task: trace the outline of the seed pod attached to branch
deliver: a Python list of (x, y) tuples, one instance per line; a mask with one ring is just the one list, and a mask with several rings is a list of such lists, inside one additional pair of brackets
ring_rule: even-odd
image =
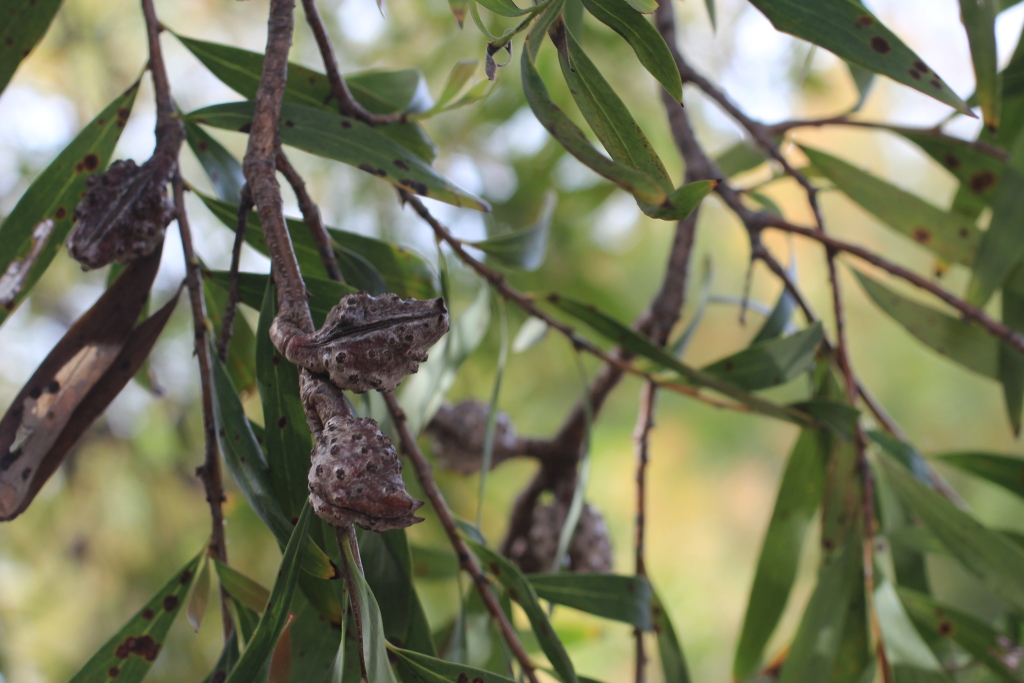
[[(432, 439), (439, 466), (444, 469), (469, 474), (480, 471), (485, 444), (487, 423), (489, 415), (489, 406), (474, 400), (466, 400), (454, 406), (446, 404), (441, 407), (425, 431)], [(496, 417), (491, 467), (514, 455), (517, 437), (515, 428), (507, 414), (499, 411)]]
[(449, 317), (441, 298), (427, 300), (403, 299), (391, 293), (375, 297), (363, 292), (344, 296), (329, 313), (322, 328), (313, 334), (303, 334), (279, 316), (271, 328), (271, 338), (288, 360), (316, 374), (327, 374), (338, 388), (362, 393), (371, 389), (386, 391), (394, 389), (406, 375), (417, 372), (418, 364), (427, 360), (427, 351), (449, 330)]
[(413, 514), (423, 503), (410, 497), (401, 478), (402, 466), (391, 440), (382, 434), (373, 419), (338, 416), (326, 420), (313, 451), (309, 478), (309, 498), (316, 514), (333, 526), (340, 527), (354, 523), (366, 529), (380, 531), (403, 528), (423, 520)]
[(67, 240), (68, 253), (87, 270), (101, 267), (115, 261), (122, 264), (151, 253), (163, 241), (165, 229), (174, 216), (174, 205), (167, 192), (166, 185), (173, 177), (176, 167), (175, 160), (168, 155), (157, 153), (140, 167), (131, 160), (118, 160), (104, 173), (91, 176), (87, 181), (88, 190), (75, 209), (76, 224)]
[[(517, 539), (511, 548), (510, 557), (524, 572), (551, 572), (557, 550), (559, 538), (566, 513), (565, 507), (556, 503), (551, 505), (539, 506), (534, 509), (531, 528), (527, 537)], [(568, 549), (567, 558), (570, 571), (581, 573), (610, 573), (613, 567), (613, 554), (606, 524), (600, 512), (593, 505), (585, 504)]]

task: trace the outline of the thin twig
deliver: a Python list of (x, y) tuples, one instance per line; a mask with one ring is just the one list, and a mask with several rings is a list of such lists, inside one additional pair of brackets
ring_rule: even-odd
[(291, 186), (298, 200), (300, 210), (319, 254), (325, 270), (329, 278), (338, 282), (344, 283), (345, 279), (339, 267), (333, 247), (332, 240), (322, 221), (319, 209), (306, 190), (304, 180), (292, 165), (283, 151), (279, 151), (277, 159), (277, 168), (285, 177)]
[(236, 227), (229, 273), (228, 297), (222, 319), (222, 325), (220, 337), (218, 341), (218, 356), (222, 362), (226, 362), (228, 349), (233, 332), (233, 326), (239, 300), (239, 271), (241, 250), (245, 235), (248, 229), (248, 215), (253, 206), (251, 194), (247, 183), (241, 189), (236, 221)]
[(461, 567), (470, 574), (479, 593), (491, 615), (520, 665), (523, 673), (533, 683), (538, 683), (533, 665), (514, 629), (497, 600), (477, 560), (459, 533), (453, 516), (432, 475), (432, 469), (420, 449), (408, 426), (405, 415), (392, 392), (381, 392), (398, 432), (401, 446), (412, 463), (419, 482), (435, 510), (456, 553)]
[[(654, 417), (656, 397), (656, 386), (646, 382), (641, 391), (640, 404), (635, 435), (636, 465), (635, 482), (636, 492), (635, 547), (634, 546), (635, 574), (640, 577), (646, 576), (645, 552), (646, 508), (646, 472), (649, 459), (649, 438), (654, 425)], [(644, 644), (644, 630), (635, 627), (634, 631), (635, 647), (635, 683), (644, 683), (647, 660)]]
[(315, 0), (301, 0), (307, 21), (313, 33), (323, 61), (333, 97), (337, 100), (340, 113), (357, 119), (371, 126), (403, 122), (407, 119), (404, 114), (377, 115), (370, 112), (355, 100), (338, 68), (333, 46), (323, 21), (317, 9)]
[[(204, 463), (196, 471), (203, 483), (211, 515), (211, 538), (208, 551), (210, 556), (226, 563), (227, 557), (222, 504), (225, 499), (219, 459), (213, 401), (210, 350), (207, 338), (206, 316), (200, 265), (194, 251), (184, 197), (184, 183), (176, 170), (172, 183), (176, 219), (179, 227), (186, 266), (186, 278), (193, 319), (195, 352), (199, 367), (204, 435)], [(176, 165), (181, 145), (184, 139), (184, 125), (174, 117), (174, 107), (159, 37), (162, 28), (157, 17), (153, 0), (141, 0), (150, 52), (149, 69), (153, 79), (157, 113), (155, 154), (164, 154), (173, 159)], [(221, 588), (221, 611), (224, 637), (229, 638), (233, 628), (227, 593)]]

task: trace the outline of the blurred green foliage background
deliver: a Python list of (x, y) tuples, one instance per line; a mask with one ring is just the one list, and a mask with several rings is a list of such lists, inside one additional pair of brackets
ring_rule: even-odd
[[(188, 311), (182, 304), (155, 351), (150, 371), (161, 396), (131, 383), (24, 515), (0, 527), (0, 682), (63, 681), (206, 540), (209, 524), (203, 490), (193, 471), (202, 460), (202, 434)], [(759, 546), (773, 504), (778, 474), (797, 432), (789, 425), (714, 409), (667, 392), (661, 396), (650, 469), (648, 570), (682, 637), (697, 682), (727, 677)], [(494, 205), (493, 222), (469, 211), (436, 207), (461, 238), (481, 238), (490, 230), (529, 225), (549, 188), (559, 195), (547, 261), (537, 273), (509, 275), (525, 291), (569, 293), (628, 322), (643, 309), (660, 284), (673, 226), (643, 217), (631, 199), (578, 164), (550, 139), (525, 106), (515, 67), (499, 70), (497, 85), (487, 101), (428, 120), (425, 126), (439, 147), (438, 169)], [(136, 78), (145, 64), (145, 33), (137, 2), (67, 0), (48, 34), (0, 99), (0, 216), (9, 211), (32, 179), (95, 112)], [(1006, 422), (998, 385), (940, 359), (878, 312), (844, 271), (853, 362), (867, 384), (924, 452), (965, 449), (1020, 453)], [(856, 101), (856, 90), (839, 60), (774, 31), (762, 16), (741, 0), (718, 0), (719, 29), (713, 32), (701, 1), (676, 2), (683, 51), (697, 66), (722, 84), (753, 117), (767, 121), (839, 113)], [(483, 57), (485, 41), (471, 24), (459, 31), (444, 0), (389, 0), (381, 16), (372, 0), (325, 0), (321, 4), (345, 70), (418, 67), (435, 95), (457, 59)], [(85, 273), (61, 253), (23, 307), (0, 330), (0, 396), (6, 405), (66, 328), (101, 292), (106, 273)], [(433, 239), (384, 182), (340, 165), (290, 150), (330, 225), (394, 240), (435, 260)], [(631, 573), (634, 505), (632, 441), (639, 382), (629, 378), (618, 388), (596, 423), (589, 500), (604, 512), (616, 549), (616, 570)], [(573, 352), (565, 340), (552, 336), (511, 359), (500, 402), (523, 434), (550, 435), (581, 391)], [(956, 186), (946, 172), (891, 134), (855, 129), (801, 130), (796, 138), (846, 159), (946, 207)], [(963, 95), (974, 88), (955, 0), (877, 0), (871, 7)], [(682, 175), (653, 79), (640, 69), (627, 45), (607, 28), (587, 19), (582, 44), (632, 110), (678, 182)], [(157, 3), (164, 24), (185, 36), (263, 50), (267, 1), (227, 2), (181, 1)], [(626, 627), (558, 609), (554, 617), (580, 672), (616, 682), (630, 677), (633, 645)], [(695, 291), (705, 260), (713, 270), (713, 294), (740, 297), (749, 257), (746, 234), (713, 198), (703, 204), (691, 285)], [(893, 235), (847, 200), (827, 194), (822, 199), (831, 231), (926, 273), (935, 266), (927, 252)], [(277, 545), (232, 485), (226, 507), (229, 558), (242, 570), (269, 586), (279, 563)], [(210, 618), (197, 636), (181, 618), (149, 678), (154, 681), (201, 680), (220, 651), (219, 620)], [(704, 318), (685, 359), (698, 366), (746, 346), (759, 326), (756, 312), (742, 326), (735, 304), (714, 304)], [(166, 32), (163, 37), (174, 94), (182, 111), (237, 99)], [(930, 126), (948, 115), (943, 106), (879, 78), (862, 113), (865, 119)], [(494, 542), (503, 534), (510, 502), (532, 474), (533, 463), (517, 460), (500, 466), (489, 481), (483, 529)], [(1024, 530), (1020, 505), (992, 487), (947, 473), (985, 523)], [(500, 340), (494, 318), (488, 338), (463, 368), (449, 398), (488, 399)], [(199, 253), (211, 267), (227, 268), (232, 235), (196, 199), (189, 204)], [(687, 89), (685, 102), (709, 151), (722, 151), (739, 139), (739, 132), (713, 105)], [(153, 94), (146, 82), (115, 156), (144, 160), (152, 151)], [(822, 253), (817, 245), (793, 243), (800, 281), (819, 312), (831, 309)], [(455, 512), (471, 519), (477, 511), (477, 478), (438, 472), (439, 480)], [(456, 586), (422, 581), (420, 585), (433, 628), (443, 625), (457, 610)], [(952, 563), (934, 561), (932, 578), (979, 613), (995, 601), (962, 588)], [(155, 292), (164, 301), (184, 274), (179, 242), (172, 228)], [(768, 184), (763, 191), (795, 220), (808, 220), (794, 182)], [(1024, 13), (1013, 9), (999, 19), (999, 50), (1004, 59), (1015, 46)], [(477, 291), (473, 276), (452, 261), (456, 316)], [(321, 69), (310, 34), (299, 18), (292, 60)], [(428, 510), (426, 522), (409, 530), (413, 544), (443, 546), (442, 530)], [(759, 267), (753, 273), (752, 298), (770, 306), (781, 288)], [(200, 190), (208, 186), (202, 170), (186, 151), (183, 175)], [(553, 84), (558, 66), (549, 47), (541, 55), (540, 68)], [(242, 269), (267, 272), (267, 260), (247, 251)], [(244, 135), (215, 133), (240, 158)], [(966, 273), (955, 266), (942, 279), (962, 290)], [(770, 177), (763, 165), (740, 178), (748, 186)], [(774, 235), (767, 244), (784, 260), (792, 245)], [(802, 609), (808, 586), (790, 604), (790, 624)], [(565, 89), (551, 88), (554, 98), (576, 117)], [(772, 390), (778, 399), (798, 396), (801, 386)], [(973, 123), (956, 121), (952, 131), (971, 136)], [(524, 317), (511, 309), (513, 333)], [(259, 420), (259, 401), (247, 405)]]

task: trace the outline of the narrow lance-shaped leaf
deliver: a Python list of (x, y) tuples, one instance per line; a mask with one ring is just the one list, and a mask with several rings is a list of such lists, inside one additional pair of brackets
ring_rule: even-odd
[(223, 589), (234, 599), (256, 613), (262, 613), (266, 607), (271, 592), (264, 587), (235, 569), (217, 560), (213, 560), (219, 581)]
[(745, 680), (756, 673), (764, 657), (764, 649), (779, 621), (795, 581), (801, 552), (807, 532), (820, 502), (823, 488), (825, 460), (827, 456), (827, 436), (816, 430), (804, 430), (793, 449), (783, 475), (773, 513), (763, 541), (733, 667), (733, 675), (738, 680)]
[(451, 683), (457, 681), (474, 681), (474, 683), (513, 683), (512, 679), (484, 670), (432, 657), (419, 653), (388, 645), (388, 651), (397, 658), (400, 671), (408, 675), (408, 679), (403, 676), (403, 680), (410, 680), (415, 683)]
[(690, 677), (683, 650), (670, 616), (660, 598), (655, 594), (652, 599), (652, 613), (663, 674), (663, 678), (666, 683), (690, 683)]
[(716, 390), (764, 414), (799, 424), (807, 424), (808, 418), (796, 410), (788, 409), (746, 392), (727, 382), (702, 371), (694, 369), (685, 365), (629, 328), (594, 308), (561, 296), (553, 295), (548, 299), (561, 310), (584, 322), (602, 335), (627, 349), (679, 374), (687, 381)]
[(936, 457), (938, 461), (950, 465), (1000, 486), (1024, 499), (1024, 459), (1014, 456), (980, 452), (956, 452), (942, 454)]
[[(341, 298), (356, 291), (353, 287), (332, 280), (303, 276), (310, 296), (308, 303), (315, 323), (322, 323), (333, 306), (337, 305)], [(252, 273), (240, 273), (238, 278), (240, 302), (257, 310), (261, 309), (269, 279), (268, 275)], [(227, 287), (230, 279), (229, 273), (225, 271), (208, 271), (204, 276), (209, 280), (215, 282), (217, 286)]]
[(1005, 536), (982, 525), (967, 513), (958, 509), (950, 502), (918, 481), (901, 466), (888, 459), (881, 459), (885, 474), (901, 497), (906, 500), (928, 528), (936, 535), (960, 563), (984, 582), (991, 589), (1019, 607), (1024, 605), (1024, 550)]
[(946, 212), (911, 194), (899, 189), (885, 181), (875, 177), (840, 159), (805, 146), (800, 146), (813, 165), (853, 201), (899, 233), (913, 240), (946, 260), (968, 265), (972, 264), (983, 233), (975, 228), (971, 219), (960, 214)]
[(527, 102), (538, 120), (567, 151), (592, 170), (630, 192), (639, 199), (656, 206), (664, 202), (669, 194), (658, 182), (645, 173), (612, 160), (598, 151), (590, 144), (582, 130), (559, 108), (554, 104), (530, 56), (532, 45), (528, 40), (521, 61), (523, 87)]
[(185, 125), (187, 143), (203, 167), (213, 186), (215, 193), (220, 200), (238, 205), (240, 199), (241, 189), (246, 184), (241, 165), (225, 147), (196, 123), (188, 121)]
[[(34, 243), (33, 233), (38, 225), (48, 219), (53, 219), (53, 226), (48, 239), (38, 254), (14, 301), (0, 309), (0, 325), (21, 301), (46, 269), (69, 233), (75, 207), (85, 190), (88, 177), (105, 169), (131, 111), (138, 88), (138, 82), (115, 99), (89, 123), (82, 130), (32, 183), (0, 226), (0, 271), (6, 273), (31, 251)], [(8, 26), (22, 30), (15, 21)]]
[(553, 629), (544, 610), (540, 605), (536, 592), (524, 575), (506, 558), (475, 541), (467, 539), (468, 544), (486, 569), (505, 589), (511, 598), (517, 602), (525, 611), (543, 650), (563, 683), (577, 683), (577, 678), (572, 664), (562, 644)]
[(170, 628), (184, 602), (195, 579), (197, 568), (205, 549), (180, 570), (152, 597), (148, 603), (93, 655), (91, 659), (70, 679), (69, 683), (107, 683), (113, 679), (121, 683), (136, 683), (144, 679), (160, 651)]
[(832, 51), (839, 57), (908, 86), (951, 106), (961, 112), (973, 116), (967, 104), (949, 88), (937, 74), (864, 6), (849, 0), (820, 0), (810, 3), (800, 0), (751, 0), (752, 4), (762, 12), (778, 30), (791, 34)]
[[(664, 40), (651, 23), (629, 5), (626, 0), (583, 0), (584, 7), (597, 19), (611, 28), (623, 37), (634, 51), (644, 68), (655, 77), (676, 102), (682, 102), (682, 85), (678, 69), (670, 51)], [(713, 4), (708, 0), (709, 6), (713, 17)]]
[(4, 90), (21, 62), (40, 41), (60, 7), (62, 0), (50, 0), (20, 1), (9, 0), (3, 7), (5, 18), (4, 24), (0, 28), (0, 93)]
[(968, 38), (977, 84), (976, 94), (981, 105), (985, 125), (992, 130), (998, 129), (1001, 104), (1001, 84), (997, 66), (995, 23), (998, 9), (996, 0), (960, 0), (961, 17)]
[(257, 679), (257, 675), (269, 659), (289, 616), (291, 601), (300, 573), (301, 550), (305, 544), (307, 532), (312, 515), (310, 506), (306, 505), (303, 509), (283, 553), (280, 569), (265, 610), (262, 615), (257, 627), (237, 664), (227, 678), (225, 683), (249, 683)]
[(651, 611), (652, 591), (650, 585), (645, 577), (608, 574), (570, 573), (551, 574), (528, 574), (527, 578), (539, 597), (553, 603), (567, 606), (601, 617), (626, 623), (644, 631), (651, 631), (653, 627)]
[(361, 648), (369, 683), (397, 683), (389, 661), (381, 615), (375, 599), (353, 556), (351, 548), (347, 542), (343, 544), (344, 560), (347, 566), (347, 575), (354, 585), (360, 623)]
[(813, 366), (815, 354), (824, 334), (820, 322), (789, 336), (776, 338), (754, 343), (742, 351), (702, 369), (705, 373), (716, 376), (746, 390), (757, 390), (779, 385), (794, 379), (808, 370)]
[[(0, 421), (0, 520), (12, 519), (23, 511), (70, 451), (76, 441), (138, 370), (166, 322), (171, 309), (166, 309), (133, 332), (132, 328), (143, 307), (159, 264), (161, 249), (135, 261), (71, 327), (43, 361), (16, 397)], [(126, 375), (123, 368), (115, 364), (119, 359), (133, 371)]]
[(900, 601), (893, 583), (887, 579), (881, 579), (875, 589), (873, 602), (881, 631), (888, 662), (892, 669), (894, 680), (906, 680), (923, 683), (952, 683), (952, 679), (918, 632)]
[(211, 579), (210, 578), (210, 560), (208, 555), (203, 562), (186, 610), (186, 616), (194, 631), (198, 632), (207, 609)]
[(976, 618), (961, 611), (935, 601), (931, 596), (901, 587), (898, 591), (898, 595), (913, 620), (938, 637), (953, 640), (1006, 683), (1019, 683), (1024, 668), (1020, 656), (1020, 645)]
[[(397, 143), (381, 134), (379, 130), (360, 121), (320, 109), (285, 102), (282, 106), (280, 131), (282, 143), (322, 157), (337, 160), (384, 179), (396, 186), (413, 193), (457, 206), (489, 212), (490, 206), (481, 199), (463, 190), (441, 176), (425, 162)], [(251, 122), (254, 104), (249, 101), (210, 106), (186, 115), (185, 119), (229, 130), (247, 132)]]
[(555, 193), (551, 192), (546, 195), (537, 221), (530, 227), (478, 241), (467, 243), (483, 251), (493, 260), (503, 265), (527, 271), (535, 271), (543, 264), (546, 255), (549, 232), (557, 201)]
[(878, 306), (916, 338), (937, 352), (965, 367), (984, 376), (997, 379), (999, 345), (997, 340), (979, 327), (902, 296), (884, 286), (855, 269), (854, 273), (867, 294)]
[(982, 307), (1003, 283), (1024, 254), (1024, 221), (1020, 221), (1024, 213), (1024, 132), (1020, 132), (1014, 142), (1009, 162), (1004, 168), (992, 204), (992, 216), (989, 227), (985, 232), (980, 244), (975, 262), (972, 267), (972, 277), (967, 291), (966, 300), (976, 306)]
[[(1021, 431), (1022, 410), (1024, 410), (1024, 357), (1007, 343), (1003, 342), (999, 345), (998, 358), (999, 378), (1003, 388), (1004, 402), (1015, 435), (1019, 436)], [(1011, 328), (1018, 331), (1024, 330), (1024, 294), (1007, 285), (1002, 291), (1002, 321)]]

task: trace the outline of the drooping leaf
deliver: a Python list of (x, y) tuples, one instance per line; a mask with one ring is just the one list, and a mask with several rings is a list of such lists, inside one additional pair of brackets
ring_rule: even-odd
[(752, 4), (762, 12), (777, 29), (830, 50), (839, 57), (915, 89), (948, 105), (965, 114), (972, 115), (968, 106), (937, 74), (863, 5), (849, 0), (820, 0), (810, 3), (799, 0), (751, 0)]
[(527, 102), (538, 120), (567, 151), (592, 170), (630, 192), (639, 199), (653, 205), (660, 205), (667, 199), (668, 193), (658, 182), (645, 173), (608, 158), (593, 147), (583, 132), (550, 98), (545, 85), (530, 56), (532, 45), (528, 40), (521, 62), (523, 87)]
[(203, 562), (187, 607), (186, 614), (188, 620), (194, 631), (198, 632), (207, 609), (211, 581), (210, 576), (210, 560), (208, 556)]
[(546, 195), (539, 215), (535, 223), (528, 228), (500, 235), (483, 240), (467, 243), (483, 251), (493, 260), (503, 265), (527, 271), (535, 271), (542, 265), (546, 256), (548, 237), (557, 201), (556, 195), (552, 192)]
[(460, 28), (463, 26), (464, 20), (466, 15), (466, 11), (469, 3), (475, 0), (448, 0), (448, 3), (454, 17), (455, 17)]
[(501, 16), (510, 17), (515, 17), (530, 13), (532, 9), (521, 9), (510, 0), (479, 0), (479, 4), (492, 12)]
[(409, 676), (407, 680), (411, 683), (449, 683), (462, 680), (483, 683), (513, 683), (512, 679), (484, 670), (475, 668), (392, 646), (388, 644), (388, 651), (397, 657), (399, 664), (399, 669)]
[(763, 414), (799, 424), (806, 424), (806, 418), (798, 412), (777, 405), (740, 389), (734, 385), (702, 371), (691, 368), (683, 364), (664, 350), (656, 346), (629, 328), (594, 308), (561, 296), (551, 295), (548, 300), (563, 311), (585, 323), (603, 336), (629, 350), (681, 375), (685, 380), (694, 384), (707, 387), (729, 396)]
[(861, 170), (853, 165), (825, 153), (805, 146), (800, 146), (813, 165), (853, 201), (901, 234), (913, 240), (946, 260), (969, 265), (973, 263), (983, 233), (975, 228), (971, 219), (961, 214), (946, 212), (921, 199)]
[(443, 402), (445, 396), (454, 382), (457, 369), (482, 341), (490, 322), (490, 290), (485, 284), (480, 289), (475, 299), (451, 325), (451, 329), (431, 351), (428, 360), (420, 366), (419, 372), (403, 381), (401, 401), (411, 433), (416, 434), (429, 422)]
[(760, 166), (767, 158), (763, 151), (753, 145), (746, 140), (740, 140), (715, 157), (714, 161), (727, 179)]
[(968, 303), (982, 307), (1002, 284), (1024, 254), (1024, 224), (1019, 219), (1024, 213), (1024, 133), (1020, 133), (1013, 145), (1009, 161), (1004, 168), (992, 202), (992, 218), (979, 246), (966, 296)]
[(801, 552), (807, 532), (821, 500), (828, 445), (827, 436), (816, 430), (804, 430), (795, 444), (783, 475), (771, 520), (764, 537), (733, 666), (733, 675), (738, 680), (745, 680), (758, 671), (764, 656), (764, 649), (779, 621), (795, 581)]
[(1024, 606), (1024, 550), (1001, 533), (989, 529), (931, 489), (922, 484), (901, 466), (887, 459), (880, 459), (886, 476), (898, 493), (963, 566), (973, 573), (994, 591), (1017, 606)]
[[(1000, 382), (1003, 388), (1004, 402), (1014, 433), (1019, 436), (1021, 430), (1022, 410), (1024, 410), (1024, 356), (1004, 342), (999, 345), (998, 358), (998, 369)], [(1024, 330), (1024, 295), (1009, 285), (1002, 289), (1002, 322), (1016, 331)]]
[(1022, 671), (1021, 660), (1019, 656), (1020, 645), (976, 618), (961, 611), (940, 603), (925, 594), (902, 587), (897, 592), (912, 619), (926, 630), (943, 639), (951, 639), (984, 665), (1006, 683), (1019, 683)]
[(259, 672), (269, 660), (280, 635), (289, 617), (292, 599), (300, 574), (300, 562), (312, 513), (310, 505), (304, 505), (297, 523), (285, 547), (278, 576), (258, 625), (236, 665), (224, 683), (249, 683), (255, 680)]
[(161, 249), (157, 249), (153, 254), (135, 261), (69, 329), (36, 370), (0, 420), (0, 502), (0, 520), (10, 520), (24, 511), (44, 484), (65, 458), (83, 433), (104, 410), (142, 365), (171, 314), (176, 297), (158, 313), (132, 329), (142, 309), (159, 265)]
[[(421, 256), (402, 247), (377, 239), (327, 226), (327, 230), (335, 244), (335, 253), (346, 282), (354, 287), (370, 290), (368, 286), (382, 279), (387, 290), (403, 296), (423, 299), (436, 296), (435, 279), (430, 268)], [(324, 280), (328, 277), (306, 224), (299, 219), (285, 218), (299, 265), (304, 277), (314, 276)], [(236, 227), (237, 206), (196, 192), (199, 197), (217, 218), (233, 231)], [(245, 239), (248, 245), (267, 256), (269, 252), (257, 214), (254, 210), (249, 215)], [(357, 270), (345, 253), (361, 256), (375, 272), (371, 273), (372, 281), (367, 279), (365, 269)]]
[(862, 108), (869, 94), (876, 77), (876, 73), (848, 61), (844, 60), (844, 64), (858, 92), (858, 99), (852, 108), (850, 112), (857, 112)]
[(831, 563), (824, 567), (819, 574), (817, 584), (802, 618), (779, 677), (780, 683), (815, 683), (830, 679), (844, 638), (844, 628), (848, 617), (850, 597), (861, 580), (860, 541), (851, 537)]
[(663, 680), (667, 683), (690, 683), (690, 678), (683, 650), (670, 616), (660, 598), (655, 594), (652, 599), (652, 613), (663, 674)]
[(301, 594), (294, 594), (292, 605), (292, 611), (294, 618), (290, 628), (292, 645), (290, 683), (306, 683), (310, 681), (325, 683), (324, 674), (329, 671), (336, 657), (343, 635), (340, 625), (327, 625), (318, 610)]
[(1000, 486), (1024, 499), (1024, 459), (1015, 456), (978, 452), (952, 452), (936, 456), (938, 461), (950, 465)]
[(258, 614), (264, 611), (270, 596), (270, 591), (252, 579), (246, 576), (236, 569), (217, 560), (213, 560), (214, 564), (221, 586), (232, 598)]
[(204, 679), (203, 683), (213, 683), (216, 681), (222, 681), (226, 678), (227, 674), (234, 666), (237, 662), (239, 655), (239, 639), (238, 630), (234, 630), (224, 645), (222, 652), (214, 668), (208, 676)]
[(532, 347), (544, 338), (548, 330), (548, 326), (546, 322), (538, 318), (531, 316), (525, 320), (519, 329), (512, 343), (512, 352), (517, 354), (525, 351)]
[[(424, 196), (457, 206), (490, 211), (488, 204), (445, 179), (419, 157), (365, 123), (321, 109), (286, 102), (281, 106), (281, 142), (316, 155), (345, 163), (386, 180), (396, 186), (418, 195)], [(249, 101), (215, 105), (192, 112), (185, 116), (186, 120), (234, 131), (247, 131), (252, 119), (253, 103)]]
[(651, 603), (652, 593), (650, 585), (644, 577), (609, 574), (571, 573), (529, 574), (527, 578), (540, 598), (605, 618), (623, 622), (645, 631), (652, 631)]
[(543, 650), (563, 683), (577, 683), (577, 678), (572, 664), (562, 644), (555, 633), (545, 612), (539, 603), (537, 593), (524, 575), (506, 558), (483, 545), (467, 538), (467, 542), (480, 560), (481, 564), (505, 589), (510, 597), (522, 607), (528, 618)]
[[(315, 323), (321, 324), (331, 308), (337, 304), (343, 296), (357, 291), (352, 287), (332, 280), (303, 276), (310, 296), (308, 303)], [(269, 276), (255, 273), (239, 273), (239, 296), (241, 302), (257, 310), (261, 309)], [(208, 271), (205, 276), (220, 286), (227, 287), (230, 275), (225, 271)]]
[[(432, 105), (425, 89), (420, 87), (423, 80), (422, 74), (416, 70), (408, 69), (397, 71), (373, 71), (352, 73), (345, 76), (346, 83), (353, 97), (372, 113), (383, 114), (402, 112), (416, 113), (430, 109)], [(175, 34), (178, 39), (220, 80), (248, 100), (255, 100), (262, 70), (263, 54), (226, 45), (191, 39)], [(289, 62), (284, 101), (334, 112), (339, 111), (326, 75)], [(436, 154), (436, 148), (417, 123), (380, 125), (376, 130), (415, 154), (426, 162), (431, 164)]]
[[(776, 338), (785, 333), (789, 327), (794, 312), (798, 306), (794, 296), (784, 287), (775, 304), (752, 341), (752, 344)], [(788, 272), (790, 278), (796, 280), (795, 259), (795, 253), (791, 253), (791, 260)]]
[(999, 345), (996, 339), (977, 326), (906, 298), (860, 272), (853, 270), (864, 290), (879, 307), (915, 337), (929, 347), (970, 370), (994, 379), (998, 379), (998, 363)]
[[(6, 272), (31, 251), (34, 243), (33, 233), (38, 225), (47, 219), (52, 219), (54, 224), (46, 243), (39, 252), (13, 303), (0, 309), (0, 325), (24, 298), (48, 266), (70, 231), (74, 209), (86, 187), (87, 177), (105, 169), (131, 111), (138, 88), (137, 82), (116, 98), (85, 127), (33, 182), (0, 226), (0, 272)], [(15, 21), (7, 25), (20, 32), (21, 28)], [(47, 0), (39, 5), (49, 5), (53, 0)]]
[(998, 10), (995, 0), (960, 0), (961, 18), (965, 28), (970, 48), (977, 84), (976, 95), (981, 106), (985, 125), (993, 131), (999, 127), (1001, 103), (1001, 80), (997, 70), (997, 61), (995, 23)]
[(347, 565), (347, 575), (351, 580), (355, 588), (355, 596), (358, 606), (358, 617), (361, 623), (362, 651), (369, 683), (397, 683), (389, 661), (381, 615), (375, 599), (352, 554), (352, 550), (347, 543), (342, 543), (344, 559)]
[(824, 335), (820, 322), (792, 335), (754, 343), (742, 351), (703, 368), (702, 372), (718, 377), (746, 390), (758, 390), (785, 383), (801, 375), (813, 366), (815, 353)]
[[(244, 393), (255, 386), (255, 360), (256, 338), (251, 326), (244, 316), (235, 315), (233, 319), (231, 339), (229, 343), (226, 363), (233, 383), (240, 392)], [(227, 283), (216, 280), (204, 276), (204, 292), (208, 317), (213, 324), (214, 338), (219, 339), (222, 329), (223, 319), (228, 297)]]
[(442, 580), (455, 578), (459, 572), (458, 560), (450, 549), (440, 549), (412, 544), (410, 548), (411, 554), (411, 570), (414, 578), (427, 580), (436, 579)]
[[(584, 0), (583, 4), (589, 13), (621, 35), (633, 49), (644, 68), (655, 77), (676, 102), (682, 102), (682, 85), (677, 66), (664, 40), (651, 23), (629, 5), (626, 0)], [(709, 11), (714, 22), (713, 2), (708, 0)]]
[(4, 90), (21, 62), (40, 41), (60, 7), (62, 0), (8, 0), (3, 7), (5, 21), (0, 30), (0, 93)]
[(202, 165), (213, 186), (215, 193), (220, 200), (237, 205), (240, 201), (241, 191), (245, 181), (241, 165), (235, 157), (218, 141), (210, 135), (199, 125), (190, 121), (185, 121), (186, 140), (190, 148)]
[(910, 680), (922, 683), (936, 683), (949, 682), (953, 680), (943, 668), (936, 656), (919, 634), (900, 601), (893, 583), (888, 580), (880, 580), (874, 592), (874, 604), (885, 647), (888, 662), (892, 668), (896, 680)]
[(902, 441), (887, 433), (879, 430), (869, 430), (866, 435), (875, 443), (885, 450), (887, 454), (902, 463), (907, 469), (911, 471), (918, 480), (930, 486), (932, 481), (932, 477), (927, 463), (922, 455), (912, 444)]
[(107, 641), (71, 679), (68, 683), (106, 683), (115, 678), (118, 682), (135, 683), (143, 680), (160, 652), (168, 632), (193, 584), (199, 563), (206, 550), (204, 549), (172, 577), (111, 639)]

